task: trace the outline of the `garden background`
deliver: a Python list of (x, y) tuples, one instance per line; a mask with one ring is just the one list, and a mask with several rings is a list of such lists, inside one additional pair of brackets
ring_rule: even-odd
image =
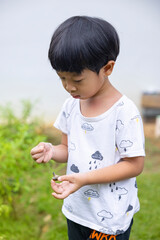
[[(17, 117), (12, 109), (11, 104), (0, 108), (1, 125), (0, 126), (0, 240), (50, 240), (54, 239), (58, 240), (62, 239), (67, 240), (67, 236), (66, 221), (61, 212), (62, 201), (54, 199), (51, 195), (50, 179), (51, 180), (53, 171), (60, 175), (65, 172), (65, 164), (58, 164), (52, 161), (46, 164), (37, 164), (31, 159), (30, 152), (31, 148), (41, 141), (48, 141), (57, 145), (60, 141), (60, 133), (51, 126), (48, 126), (38, 119), (31, 119), (31, 112), (33, 105), (27, 101), (23, 101), (22, 104), (21, 116)], [(160, 170), (160, 138), (155, 138), (154, 133), (155, 124), (151, 123), (145, 124), (144, 127), (146, 139), (146, 154), (145, 167), (143, 173), (137, 179), (141, 209), (135, 216), (134, 223), (131, 236), (131, 240), (159, 240), (160, 238), (160, 186), (159, 182)]]
[[(69, 0), (27, 0), (0, 0), (0, 127), (0, 240), (58, 240), (62, 239), (67, 240), (67, 232), (65, 219), (61, 212), (62, 201), (57, 200), (52, 197), (50, 183), (53, 171), (62, 175), (65, 171), (65, 164), (57, 164), (51, 161), (47, 164), (36, 164), (31, 158), (29, 150), (41, 141), (48, 141), (58, 145), (60, 138), (60, 133), (52, 127), (54, 121), (64, 101), (69, 96), (63, 89), (56, 74), (51, 68), (47, 58), (47, 52), (51, 36), (56, 27), (65, 19), (74, 15), (87, 15), (101, 17), (111, 22), (115, 27), (120, 35), (121, 49), (111, 80), (116, 87), (124, 94), (130, 97), (141, 111), (141, 96), (144, 91), (160, 91), (160, 73), (159, 68), (160, 50), (159, 46), (160, 38), (160, 2), (156, 0), (120, 0), (99, 0), (83, 0), (79, 1)], [(160, 138), (155, 138), (155, 122), (149, 123), (144, 122), (144, 126), (146, 142), (146, 155), (144, 171), (137, 179), (141, 209), (136, 215), (131, 235), (131, 240), (160, 240), (160, 186), (159, 182), (160, 170)]]

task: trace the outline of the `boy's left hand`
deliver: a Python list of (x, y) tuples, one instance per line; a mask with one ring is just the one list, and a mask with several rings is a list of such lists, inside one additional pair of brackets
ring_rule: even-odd
[(69, 195), (73, 193), (83, 186), (83, 180), (82, 174), (78, 173), (74, 174), (61, 176), (58, 178), (58, 181), (60, 181), (60, 183), (58, 183), (53, 180), (51, 180), (51, 186), (54, 191), (52, 194), (55, 198), (60, 199), (64, 199), (69, 196)]

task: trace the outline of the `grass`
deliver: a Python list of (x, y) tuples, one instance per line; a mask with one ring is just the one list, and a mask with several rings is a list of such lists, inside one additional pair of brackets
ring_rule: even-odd
[(160, 238), (160, 210), (159, 206), (160, 202), (160, 193), (159, 176), (160, 172), (153, 173), (145, 172), (140, 176), (138, 178), (139, 197), (140, 201), (141, 207), (140, 211), (136, 214), (135, 213), (134, 222), (131, 234), (131, 240), (137, 240), (135, 239), (144, 240), (159, 240)]
[(160, 139), (150, 138), (146, 138), (146, 150), (145, 167), (143, 172), (137, 179), (138, 186), (139, 190), (139, 196), (141, 207), (140, 211), (136, 214), (134, 218), (134, 222), (131, 234), (131, 240), (159, 240), (160, 238), (160, 207), (159, 209), (160, 203), (160, 186), (159, 182), (160, 170)]
[[(33, 162), (33, 167), (31, 171), (26, 173), (23, 180), (25, 187), (23, 191), (17, 194), (15, 193), (13, 205), (14, 212), (12, 211), (10, 218), (0, 217), (0, 240), (50, 240), (54, 239), (58, 240), (62, 239), (67, 240), (67, 231), (65, 218), (61, 212), (62, 201), (54, 199), (51, 195), (50, 179), (51, 179), (53, 170), (58, 174), (63, 174), (65, 171), (65, 164), (59, 165), (53, 162), (47, 164), (39, 165)], [(141, 205), (141, 210), (134, 216), (134, 222), (131, 234), (131, 240), (160, 240), (160, 234), (160, 190), (159, 178), (160, 170), (160, 139), (148, 139), (146, 141), (146, 155), (147, 153), (145, 168), (143, 173), (137, 179), (139, 191), (139, 197)], [(52, 141), (52, 134), (57, 135), (57, 133), (46, 132), (45, 133), (49, 135), (49, 140)], [(59, 140), (59, 134), (57, 140), (57, 143)]]
[(26, 173), (26, 175), (23, 181), (26, 183), (26, 187), (22, 194), (18, 194), (18, 195), (14, 197), (14, 210), (10, 218), (0, 219), (0, 237), (5, 236), (2, 240), (22, 240), (55, 239), (65, 239), (66, 232), (66, 228), (65, 219), (61, 212), (61, 208), (62, 202), (55, 199), (51, 196), (50, 180), (52, 176), (52, 172), (56, 167), (57, 173), (64, 172), (64, 165), (61, 165), (61, 168), (56, 166), (56, 164), (47, 164), (42, 166), (34, 167), (30, 173)]

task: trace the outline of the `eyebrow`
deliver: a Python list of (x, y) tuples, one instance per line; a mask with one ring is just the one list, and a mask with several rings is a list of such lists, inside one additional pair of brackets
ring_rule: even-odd
[[(82, 77), (82, 74), (74, 73), (72, 73), (72, 77)], [(58, 77), (65, 79), (66, 77), (67, 76), (63, 76), (62, 77), (61, 72), (58, 72), (56, 73), (60, 76)]]

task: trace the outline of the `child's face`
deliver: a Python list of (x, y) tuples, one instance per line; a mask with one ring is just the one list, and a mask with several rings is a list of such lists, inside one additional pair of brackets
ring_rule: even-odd
[(101, 91), (104, 87), (106, 80), (100, 70), (99, 74), (96, 73), (88, 69), (86, 69), (80, 74), (68, 72), (57, 72), (62, 82), (63, 86), (67, 92), (71, 93), (70, 94), (73, 98), (82, 99), (88, 99), (93, 97), (96, 96), (101, 93)]

